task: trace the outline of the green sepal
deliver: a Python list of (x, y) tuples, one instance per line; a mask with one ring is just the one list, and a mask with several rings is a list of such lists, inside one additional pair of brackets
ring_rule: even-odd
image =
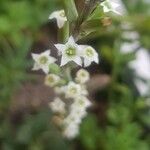
[(60, 67), (56, 64), (54, 63), (52, 64), (50, 64), (49, 67), (49, 71), (54, 74), (59, 74), (61, 71)]

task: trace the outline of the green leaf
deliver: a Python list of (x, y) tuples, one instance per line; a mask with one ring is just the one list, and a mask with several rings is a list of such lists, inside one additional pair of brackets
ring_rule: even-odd
[(97, 7), (91, 14), (88, 18), (87, 20), (91, 20), (100, 19), (103, 17), (104, 17), (104, 15), (103, 10), (101, 6), (97, 6)]

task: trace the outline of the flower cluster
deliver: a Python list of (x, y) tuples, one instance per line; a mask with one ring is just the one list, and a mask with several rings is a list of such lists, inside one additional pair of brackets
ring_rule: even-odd
[[(55, 90), (59, 97), (57, 97), (53, 100), (55, 101), (50, 102), (49, 105), (51, 109), (55, 114), (54, 118), (55, 118), (56, 123), (61, 126), (62, 132), (64, 137), (65, 137), (69, 139), (75, 138), (79, 131), (79, 126), (82, 120), (86, 115), (87, 113), (87, 109), (91, 104), (87, 97), (88, 95), (85, 84), (89, 79), (89, 73), (84, 69), (80, 69), (76, 74), (76, 81), (70, 81), (65, 85), (57, 87), (56, 85)], [(61, 96), (61, 100), (60, 98)]]
[[(71, 139), (77, 136), (79, 132), (79, 126), (83, 119), (87, 114), (87, 108), (92, 105), (88, 98), (88, 92), (86, 86), (86, 84), (90, 78), (89, 72), (84, 69), (79, 69), (76, 73), (76, 75), (72, 77), (72, 71), (75, 65), (71, 65), (74, 64), (78, 65), (81, 67), (86, 67), (90, 66), (94, 62), (99, 64), (99, 59), (98, 54), (93, 47), (89, 45), (85, 45), (77, 44), (73, 36), (69, 36), (66, 43), (58, 43), (53, 45), (57, 48), (58, 59), (60, 56), (61, 60), (60, 65), (56, 64), (57, 59), (50, 55), (52, 50), (47, 50), (40, 54), (36, 54), (32, 53), (32, 56), (35, 62), (34, 65), (33, 70), (37, 70), (41, 69), (46, 75), (45, 80), (45, 85), (53, 88), (57, 96), (55, 97), (53, 101), (48, 104), (54, 114), (54, 121), (60, 128), (64, 137)], [(68, 20), (65, 14), (65, 10), (59, 10), (52, 13), (49, 17), (50, 20), (55, 18), (58, 28), (63, 28)], [(116, 9), (118, 6), (117, 4), (106, 0), (100, 4), (103, 8), (104, 13), (111, 11), (117, 13)]]
[[(46, 50), (46, 51), (40, 54), (32, 54), (32, 56), (35, 62), (33, 69), (33, 70), (37, 70), (42, 69), (45, 74), (46, 74), (45, 81), (45, 85), (50, 86), (48, 87), (53, 87), (55, 92), (57, 96), (54, 100), (48, 104), (55, 115), (54, 117), (56, 121), (61, 127), (63, 134), (65, 137), (70, 139), (75, 138), (79, 131), (79, 126), (82, 120), (86, 115), (87, 114), (86, 110), (91, 104), (87, 97), (88, 96), (88, 92), (86, 88), (86, 83), (90, 78), (89, 72), (84, 69), (81, 69), (77, 71), (75, 78), (71, 80), (69, 79), (65, 80), (65, 72), (63, 72), (59, 75), (51, 72), (50, 66), (51, 64), (55, 64), (56, 60), (57, 59), (51, 56), (50, 55), (50, 50)], [(55, 45), (58, 50), (58, 56), (61, 55), (61, 62), (60, 66), (65, 69), (66, 64), (69, 64), (69, 62), (73, 62), (80, 66), (85, 66), (85, 67), (89, 66), (92, 62), (94, 62), (98, 63), (98, 55), (94, 48), (90, 46), (86, 45), (80, 45), (76, 44), (72, 36), (71, 36), (66, 44), (55, 44)]]

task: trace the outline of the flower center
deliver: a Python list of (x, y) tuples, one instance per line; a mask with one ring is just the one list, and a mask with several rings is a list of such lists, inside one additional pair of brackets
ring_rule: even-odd
[(62, 17), (65, 17), (65, 12), (63, 11), (61, 11), (59, 15)]
[(49, 59), (45, 56), (41, 56), (43, 57), (40, 57), (39, 62), (42, 64), (46, 64), (48, 60)]
[(75, 56), (76, 54), (76, 49), (72, 47), (71, 47), (67, 49), (66, 50), (66, 54), (69, 56)]
[(81, 77), (85, 77), (86, 75), (87, 74), (83, 72), (79, 75), (81, 75)]
[(75, 87), (71, 87), (70, 90), (70, 91), (72, 94), (76, 94), (77, 93), (77, 89)]
[(53, 77), (51, 76), (48, 77), (48, 82), (53, 83), (55, 81)]
[(84, 101), (83, 100), (79, 100), (79, 105), (82, 106), (84, 105)]
[(94, 54), (92, 49), (88, 48), (87, 50), (86, 48), (86, 55), (89, 57), (93, 57)]

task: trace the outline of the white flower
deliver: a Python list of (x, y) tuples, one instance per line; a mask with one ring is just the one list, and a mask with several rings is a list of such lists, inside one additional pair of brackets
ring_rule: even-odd
[(90, 78), (90, 76), (89, 72), (84, 69), (80, 69), (76, 74), (76, 81), (82, 84), (87, 82)]
[(120, 5), (118, 3), (114, 2), (111, 0), (106, 0), (99, 5), (103, 6), (103, 11), (107, 13), (107, 12), (111, 12), (110, 11), (120, 15), (122, 14), (118, 11), (117, 10), (117, 9)]
[(84, 96), (79, 96), (81, 97), (78, 97), (75, 99), (73, 104), (71, 105), (76, 107), (78, 108), (82, 108), (80, 109), (85, 108), (85, 109), (90, 106), (91, 106), (91, 102)]
[(63, 122), (64, 126), (67, 126), (71, 124), (80, 124), (82, 120), (80, 119), (83, 119), (79, 117), (81, 116), (79, 116), (73, 112), (71, 112), (64, 120)]
[(55, 18), (57, 22), (57, 26), (60, 28), (62, 28), (67, 20), (66, 16), (65, 15), (65, 11), (63, 10), (57, 10), (59, 11), (54, 11), (49, 17), (49, 19), (51, 19)]
[(36, 54), (32, 53), (32, 56), (35, 62), (34, 66), (32, 70), (37, 70), (41, 69), (47, 74), (49, 71), (49, 64), (51, 64), (55, 62), (57, 60), (53, 57), (48, 55), (50, 55), (50, 50), (46, 50), (46, 51), (40, 54)]
[(70, 115), (74, 117), (74, 118), (78, 118), (78, 121), (80, 118), (80, 120), (86, 116), (87, 114), (86, 108), (87, 109), (90, 105), (91, 107), (91, 103), (85, 96), (82, 96), (75, 98), (73, 103), (71, 104), (70, 109)]
[(92, 62), (98, 63), (99, 61), (98, 54), (95, 49), (90, 46), (82, 45), (80, 45), (80, 50), (82, 50), (82, 54), (81, 55), (84, 59), (84, 66), (86, 67), (90, 65), (91, 65)]
[(83, 118), (87, 115), (87, 112), (85, 107), (78, 107), (78, 105), (72, 104), (70, 108), (70, 110), (73, 117), (74, 115), (74, 118), (78, 118), (77, 117), (81, 120)]
[(80, 96), (81, 92), (81, 86), (79, 84), (73, 83), (75, 82), (70, 81), (66, 88), (66, 93), (65, 91), (66, 98), (74, 98)]
[(71, 124), (66, 127), (65, 128), (63, 132), (63, 136), (69, 139), (72, 139), (76, 137), (79, 133), (79, 126), (75, 124)]
[(58, 84), (60, 80), (60, 77), (54, 74), (48, 74), (45, 78), (45, 85), (52, 87)]
[(63, 113), (64, 115), (65, 111), (65, 104), (60, 98), (56, 97), (53, 102), (51, 102), (50, 101), (49, 106), (53, 112), (58, 113)]
[(73, 61), (77, 64), (81, 66), (82, 65), (82, 61), (80, 57), (81, 53), (80, 55), (80, 51), (79, 47), (75, 42), (72, 36), (71, 36), (66, 44), (55, 44), (56, 48), (59, 50), (59, 54), (62, 55), (61, 62), (61, 66), (63, 66), (68, 63), (68, 62)]

